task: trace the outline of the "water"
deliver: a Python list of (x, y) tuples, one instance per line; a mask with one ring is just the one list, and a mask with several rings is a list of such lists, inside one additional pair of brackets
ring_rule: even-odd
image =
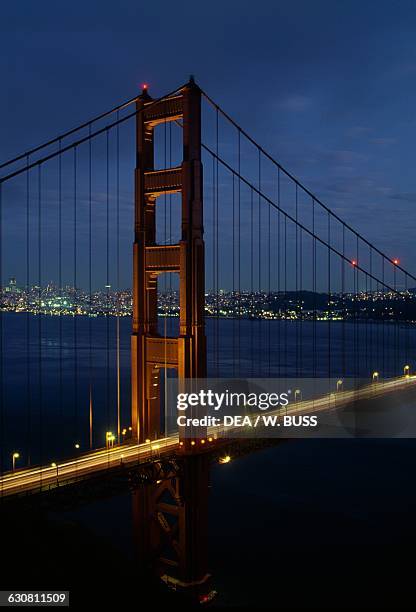
[[(389, 605), (392, 600), (396, 606), (410, 594), (412, 565), (405, 560), (412, 555), (416, 542), (414, 476), (416, 465), (414, 440), (359, 440), (294, 440), (212, 468), (209, 495), (209, 565), (217, 592), (216, 606), (250, 605), (313, 608)], [(41, 353), (37, 345), (39, 318), (11, 313), (4, 315), (4, 461), (15, 447), (21, 451), (23, 463), (27, 458), (24, 439), (29, 426), (42, 438), (31, 449), (32, 461), (40, 456), (52, 459), (62, 444), (70, 455), (74, 439), (88, 445), (88, 403), (90, 380), (93, 384), (95, 443), (99, 443), (108, 427), (114, 428), (116, 388), (115, 351), (116, 320), (77, 318), (74, 337), (74, 319), (41, 317)], [(163, 596), (135, 572), (134, 551), (131, 535), (131, 497), (127, 494), (64, 513), (16, 520), (10, 540), (2, 540), (9, 563), (2, 574), (8, 585), (27, 589), (32, 583), (35, 588), (73, 588), (88, 584), (90, 600), (99, 592), (104, 600), (123, 604), (147, 592), (155, 605), (163, 602)], [(297, 375), (301, 350), (303, 375), (337, 375), (345, 368), (341, 348), (345, 348), (354, 369), (364, 376), (375, 370), (398, 374), (415, 344), (415, 329), (401, 328), (398, 339), (393, 327), (332, 323), (330, 333), (331, 355), (328, 359), (328, 324), (316, 324), (318, 356), (313, 359), (314, 324), (303, 323), (301, 336), (296, 322), (207, 321), (209, 374), (216, 375), (218, 369), (222, 375)], [(122, 423), (129, 424), (129, 350), (130, 320), (120, 319)], [(30, 327), (30, 386), (26, 386), (27, 363), (26, 322)], [(92, 342), (92, 377), (90, 371), (90, 329)], [(63, 338), (63, 350), (59, 349), (59, 338)], [(238, 327), (240, 343), (235, 340)]]
[[(38, 316), (3, 312), (3, 423), (1, 441), (3, 467), (9, 470), (12, 451), (20, 452), (19, 465), (46, 463), (75, 454), (75, 444), (79, 444), (81, 451), (89, 449), (90, 392), (93, 411), (93, 447), (104, 447), (106, 431), (117, 432), (117, 368), (116, 341), (117, 321), (114, 317), (104, 318)], [(416, 330), (409, 326), (398, 327), (393, 325), (313, 322), (207, 319), (208, 376), (238, 377), (314, 376), (333, 377), (357, 376), (368, 377), (376, 370), (386, 377), (399, 375), (415, 353)], [(120, 407), (122, 428), (130, 426), (130, 347), (131, 319), (120, 318)], [(177, 333), (178, 318), (167, 320), (167, 334)], [(162, 319), (160, 332), (164, 334), (164, 323)]]

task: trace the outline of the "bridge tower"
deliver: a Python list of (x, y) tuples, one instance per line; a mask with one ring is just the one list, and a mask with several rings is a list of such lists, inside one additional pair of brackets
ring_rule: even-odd
[[(165, 367), (177, 369), (178, 379), (206, 377), (206, 346), (204, 322), (204, 299), (205, 295), (201, 145), (201, 91), (192, 80), (176, 94), (153, 102), (145, 88), (137, 101), (136, 138), (135, 205), (135, 237), (133, 251), (133, 307), (132, 356), (132, 422), (133, 434), (140, 442), (161, 436), (161, 411), (159, 381), (159, 371)], [(180, 314), (179, 337), (166, 339), (158, 333), (157, 298), (157, 280), (159, 275), (166, 272), (179, 274)], [(179, 167), (154, 170), (154, 131), (157, 126), (169, 121), (183, 121), (183, 161)], [(175, 245), (156, 245), (156, 228), (157, 198), (163, 194), (181, 192), (181, 241)]]
[(168, 587), (183, 595), (188, 604), (207, 601), (216, 593), (212, 590), (212, 578), (208, 571), (208, 504), (210, 457), (206, 454), (185, 454), (177, 459), (176, 465), (177, 471), (174, 477), (154, 482), (143, 483), (132, 491), (133, 510), (133, 534), (137, 552), (138, 570), (143, 576), (147, 573), (160, 580)]

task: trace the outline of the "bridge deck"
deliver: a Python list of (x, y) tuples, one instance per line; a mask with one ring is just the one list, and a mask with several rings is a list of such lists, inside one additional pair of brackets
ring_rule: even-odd
[[(113, 448), (96, 450), (54, 465), (42, 466), (18, 470), (4, 474), (0, 479), (0, 496), (7, 497), (27, 493), (34, 493), (54, 487), (60, 487), (121, 466), (131, 466), (158, 460), (174, 453), (179, 448), (179, 439), (177, 434), (148, 443), (138, 444), (124, 444)], [(270, 415), (297, 414), (308, 414), (339, 409), (354, 400), (363, 400), (375, 398), (399, 391), (416, 385), (416, 375), (391, 379), (385, 382), (379, 382), (356, 391), (342, 391), (330, 394), (318, 399), (301, 401), (279, 410), (266, 412)], [(226, 439), (221, 437), (226, 434), (220, 427), (211, 427), (208, 432), (214, 439), (214, 445), (205, 447), (205, 451), (218, 449), (218, 443), (229, 443), (233, 438), (233, 429), (227, 428)]]

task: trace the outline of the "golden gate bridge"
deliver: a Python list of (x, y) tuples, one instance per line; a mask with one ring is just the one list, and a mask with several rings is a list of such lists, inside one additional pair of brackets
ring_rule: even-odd
[[(365, 378), (370, 384), (359, 391), (362, 401), (410, 391), (416, 379), (411, 372), (414, 354), (410, 315), (416, 277), (404, 269), (395, 255), (389, 257), (336, 214), (279, 163), (192, 80), (161, 98), (151, 99), (146, 85), (140, 95), (0, 165), (0, 282), (3, 306), (0, 316), (1, 494), (2, 504), (61, 504), (76, 496), (83, 498), (109, 494), (123, 486), (133, 489), (138, 540), (165, 583), (194, 592), (204, 601), (210, 598), (204, 530), (210, 461), (253, 451), (265, 442), (238, 439), (213, 426), (194, 439), (169, 426), (166, 386), (173, 371), (179, 380), (212, 377), (328, 377), (337, 385), (318, 400), (294, 403), (285, 415), (337, 410), (354, 397), (341, 384), (348, 378)], [(131, 348), (124, 347), (120, 294), (133, 278)], [(5, 311), (5, 278), (15, 275), (25, 279), (17, 314)], [(175, 289), (179, 292), (179, 315), (176, 320), (158, 308), (158, 294)], [(55, 317), (46, 315), (44, 286), (51, 278), (57, 281)], [(97, 340), (95, 314), (97, 287), (104, 288), (104, 315), (99, 322), (101, 339)], [(234, 306), (229, 335), (224, 332), (224, 290), (233, 297)], [(77, 312), (78, 287), (85, 287), (89, 309), (85, 322)], [(16, 340), (12, 317), (18, 318), (20, 359), (13, 359)], [(211, 316), (207, 319), (204, 306), (207, 289), (214, 296)], [(36, 311), (30, 312), (28, 294), (35, 295)], [(68, 294), (72, 300), (70, 317), (63, 305)]]

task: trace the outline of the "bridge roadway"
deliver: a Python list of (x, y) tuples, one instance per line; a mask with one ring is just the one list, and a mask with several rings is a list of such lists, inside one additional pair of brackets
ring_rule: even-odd
[[(172, 455), (179, 445), (179, 438), (177, 434), (154, 441), (140, 444), (134, 443), (127, 443), (111, 448), (100, 449), (80, 455), (75, 458), (46, 466), (28, 468), (6, 473), (0, 478), (0, 496), (5, 497), (42, 490), (71, 483), (122, 465), (129, 466), (158, 460), (166, 456)], [(416, 384), (416, 375), (411, 375), (371, 384), (357, 391), (340, 391), (312, 400), (300, 401), (274, 411), (267, 411), (268, 415), (314, 414), (321, 411), (338, 409), (350, 403), (353, 399), (358, 400), (370, 399), (405, 389)], [(224, 429), (218, 427), (211, 427), (206, 435), (213, 438), (212, 445), (207, 441), (204, 450), (208, 451), (210, 447), (214, 450), (223, 442), (228, 442), (234, 437), (232, 428), (227, 428), (226, 433), (227, 439), (220, 439)]]

